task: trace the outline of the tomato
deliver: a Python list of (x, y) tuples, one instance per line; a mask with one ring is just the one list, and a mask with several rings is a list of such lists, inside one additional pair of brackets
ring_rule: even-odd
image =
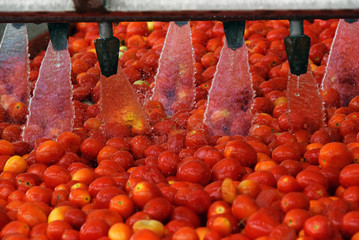
[(276, 186), (276, 180), (271, 172), (269, 171), (261, 170), (263, 171), (259, 171), (253, 172), (249, 174), (245, 177), (245, 179), (250, 180), (252, 180), (258, 183), (259, 184), (264, 184), (270, 186)]
[(336, 142), (333, 142), (326, 144), (321, 148), (318, 159), (319, 163), (322, 167), (326, 167), (330, 166), (341, 169), (352, 162), (353, 160), (353, 156), (347, 147), (347, 146), (342, 143)]
[(52, 197), (52, 191), (47, 188), (42, 187), (38, 186), (34, 186), (30, 188), (26, 191), (26, 192), (23, 199), (24, 201), (28, 201), (32, 202), (37, 201), (41, 201), (49, 205)]
[(223, 180), (226, 178), (230, 178), (234, 180), (239, 180), (244, 173), (244, 169), (241, 164), (237, 160), (230, 158), (224, 158), (215, 164), (212, 168), (212, 174), (214, 179), (217, 180)]
[(195, 189), (190, 192), (187, 197), (187, 206), (192, 209), (199, 214), (205, 214), (207, 211), (211, 203), (210, 196), (205, 190), (199, 189)]
[(330, 239), (333, 235), (333, 230), (331, 222), (324, 216), (320, 215), (316, 215), (307, 219), (304, 224), (304, 230), (305, 234), (315, 239)]
[(306, 169), (297, 174), (296, 179), (300, 186), (303, 188), (314, 183), (316, 183), (324, 186), (325, 187), (329, 186), (328, 185), (328, 180), (324, 177), (325, 176), (318, 171), (317, 171)]
[(108, 234), (108, 236), (110, 239), (123, 240), (130, 240), (131, 237), (133, 233), (131, 228), (127, 225), (123, 223), (116, 223), (110, 227)]
[(340, 183), (343, 187), (356, 186), (359, 180), (358, 178), (359, 170), (359, 164), (348, 164), (350, 165), (345, 166), (340, 172), (339, 179)]
[(132, 191), (132, 198), (135, 204), (142, 209), (146, 204), (148, 202), (152, 199), (156, 197), (160, 197), (162, 195), (161, 192), (158, 187), (154, 184), (150, 183), (146, 181), (142, 181), (144, 182), (137, 183)]
[(167, 176), (175, 175), (177, 170), (177, 166), (180, 161), (180, 159), (177, 153), (168, 151), (163, 151), (158, 157), (158, 166), (161, 172)]
[(44, 173), (44, 175), (43, 180), (47, 187), (54, 188), (60, 184), (69, 182), (71, 180), (71, 176), (69, 172), (64, 168), (56, 165), (51, 165), (53, 166), (48, 167)]
[(244, 195), (238, 195), (233, 202), (232, 207), (232, 214), (239, 220), (244, 220), (248, 218), (253, 214), (258, 211), (259, 208), (254, 199), (248, 196)]
[(158, 220), (162, 222), (169, 218), (172, 212), (172, 208), (173, 208), (170, 202), (166, 199), (161, 197), (162, 198), (154, 198), (148, 202), (146, 204), (143, 209), (143, 212), (148, 214), (149, 215), (154, 219)]
[(199, 227), (200, 225), (200, 219), (196, 212), (190, 208), (185, 206), (178, 206), (174, 208), (170, 218), (172, 220), (180, 220), (188, 222), (194, 226), (195, 227)]
[(134, 204), (131, 198), (124, 194), (120, 194), (112, 198), (109, 205), (109, 209), (118, 212), (122, 217), (122, 218), (126, 219), (133, 214), (135, 209)]
[[(125, 193), (122, 189), (117, 187), (118, 186), (110, 186), (100, 190), (96, 195), (93, 202), (96, 208), (108, 208), (111, 200), (114, 197), (120, 194), (124, 194)], [(86, 195), (87, 199), (91, 197)], [(88, 202), (88, 200), (85, 201)]]
[(284, 175), (280, 177), (277, 182), (277, 189), (281, 192), (286, 193), (293, 192), (297, 192), (301, 190), (301, 188), (299, 184), (295, 178), (293, 176), (289, 175)]
[(19, 206), (17, 214), (17, 220), (22, 221), (27, 224), (31, 227), (33, 227), (38, 224), (43, 223), (47, 221), (47, 216), (43, 210), (35, 204), (30, 202), (25, 202)]
[(102, 189), (109, 187), (113, 187), (117, 186), (115, 180), (111, 177), (107, 176), (103, 176), (103, 177), (96, 178), (89, 186), (88, 190), (91, 195), (91, 197), (95, 198), (99, 191)]
[(179, 181), (188, 181), (193, 183), (197, 183), (203, 185), (203, 186), (208, 184), (211, 178), (211, 172), (207, 164), (206, 165), (203, 161), (197, 160), (190, 160), (186, 161), (182, 160), (182, 162), (178, 165), (177, 169), (177, 173), (176, 176)]
[(87, 216), (82, 210), (74, 208), (75, 209), (70, 209), (66, 212), (64, 216), (64, 220), (68, 223), (75, 229), (79, 230), (81, 227), (85, 222)]
[(240, 182), (237, 187), (238, 191), (239, 194), (243, 194), (253, 198), (257, 197), (261, 190), (260, 186), (256, 181), (248, 179), (245, 179)]
[(227, 202), (223, 201), (219, 200), (221, 201), (214, 201), (210, 206), (208, 209), (207, 214), (207, 218), (214, 217), (212, 216), (223, 214), (230, 214), (232, 211), (230, 206)]
[(28, 237), (30, 232), (30, 228), (29, 225), (21, 221), (12, 221), (4, 226), (1, 231), (0, 234), (1, 238), (5, 238), (7, 236), (14, 234), (20, 234), (26, 237)]
[(279, 224), (275, 217), (269, 215), (263, 212), (258, 211), (254, 213), (249, 217), (245, 226), (245, 231), (247, 236), (253, 239), (256, 238), (267, 235), (273, 230), (273, 228)]
[(224, 156), (228, 158), (232, 158), (238, 160), (242, 166), (246, 167), (250, 167), (255, 165), (257, 157), (256, 152), (252, 146), (247, 143), (243, 141), (237, 140), (232, 140), (234, 141), (229, 141), (226, 145), (224, 152)]
[(304, 193), (300, 192), (290, 192), (283, 196), (283, 197), (281, 200), (281, 208), (283, 212), (287, 212), (293, 209), (299, 208), (302, 209), (308, 210), (309, 208), (309, 200), (307, 196)]
[(287, 212), (286, 213), (283, 220), (283, 223), (294, 229), (298, 232), (303, 228), (305, 222), (311, 215), (308, 210), (303, 209), (299, 208), (295, 208), (295, 209), (290, 210)]
[(139, 240), (143, 239), (154, 240), (159, 240), (160, 238), (152, 231), (148, 229), (142, 229), (140, 230), (139, 230), (132, 235), (131, 240)]
[(25, 123), (26, 117), (28, 113), (27, 106), (22, 102), (14, 102), (8, 106), (7, 112), (9, 117), (10, 117), (13, 122), (21, 124)]
[(234, 217), (233, 215), (229, 214), (220, 214), (222, 215), (217, 215), (212, 217), (207, 220), (207, 227), (211, 230), (210, 232), (206, 234), (205, 238), (208, 239), (211, 232), (218, 233), (213, 235), (221, 237), (230, 235), (233, 232), (238, 230), (237, 226), (238, 222)]
[(174, 240), (188, 239), (189, 240), (199, 240), (198, 234), (197, 233), (193, 228), (189, 227), (183, 227), (176, 232), (175, 232), (172, 238)]
[(353, 235), (357, 232), (359, 231), (359, 225), (357, 221), (357, 220), (359, 216), (359, 211), (350, 211), (344, 215), (341, 222), (340, 229), (343, 233), (345, 236), (349, 237)]
[(37, 149), (36, 152), (36, 161), (39, 163), (45, 163), (43, 164), (51, 165), (57, 163), (63, 155), (64, 154), (64, 150), (61, 145), (58, 142), (51, 140), (43, 142)]
[(57, 221), (53, 221), (47, 225), (47, 227), (46, 234), (49, 239), (54, 240), (61, 239), (63, 234), (66, 230), (68, 230), (72, 229), (71, 225), (65, 221), (63, 220), (55, 220)]
[(82, 226), (80, 230), (80, 235), (79, 233), (80, 240), (93, 240), (98, 239), (103, 236), (107, 236), (108, 231), (109, 227), (108, 226), (103, 220), (95, 219), (88, 219)]

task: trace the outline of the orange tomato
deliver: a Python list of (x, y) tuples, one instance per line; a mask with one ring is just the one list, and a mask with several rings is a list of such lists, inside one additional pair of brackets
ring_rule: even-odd
[(11, 157), (7, 160), (3, 169), (3, 171), (7, 171), (16, 173), (20, 173), (25, 172), (28, 166), (28, 165), (25, 159), (19, 156), (16, 155)]
[(353, 161), (353, 156), (346, 145), (342, 143), (338, 142), (332, 142), (326, 144), (321, 148), (319, 153), (318, 160), (319, 163), (322, 168), (329, 167), (333, 167), (338, 169), (342, 169)]
[(33, 227), (41, 223), (45, 223), (47, 220), (47, 216), (43, 210), (35, 204), (31, 202), (25, 202), (19, 206), (17, 214), (17, 219), (27, 224), (31, 227)]
[(124, 194), (120, 194), (122, 195), (118, 195), (112, 198), (110, 202), (109, 209), (117, 212), (125, 219), (132, 215), (135, 210), (135, 207), (133, 202), (131, 198), (128, 196)]
[(112, 225), (110, 229), (109, 228), (108, 236), (110, 239), (111, 240), (130, 240), (131, 237), (133, 232), (132, 231), (132, 230), (127, 224), (123, 223), (117, 223), (113, 225)]

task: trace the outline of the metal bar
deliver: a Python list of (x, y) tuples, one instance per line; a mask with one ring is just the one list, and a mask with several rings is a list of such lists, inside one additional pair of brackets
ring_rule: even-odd
[[(88, 21), (116, 21), (131, 20), (136, 21), (140, 20), (147, 21), (155, 20), (168, 21), (174, 20), (178, 21), (185, 20), (242, 20), (265, 19), (284, 19), (338, 18), (359, 18), (359, 1), (347, 0), (324, 0), (320, 1), (316, 0), (270, 0), (226, 0), (218, 1), (198, 0), (196, 1), (190, 0), (108, 0), (104, 1), (103, 11), (95, 8), (87, 12), (79, 11), (79, 6), (73, 3), (79, 0), (54, 0), (50, 1), (38, 0), (18, 0), (14, 1), (0, 0), (0, 22), (56, 22), (60, 21), (65, 22)], [(95, 2), (101, 2), (98, 0), (91, 0)]]

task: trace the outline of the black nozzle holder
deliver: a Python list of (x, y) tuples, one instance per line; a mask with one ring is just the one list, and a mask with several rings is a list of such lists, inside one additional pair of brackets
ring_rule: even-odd
[(109, 77), (117, 73), (120, 42), (117, 38), (113, 36), (112, 26), (112, 22), (100, 22), (99, 25), (99, 30), (100, 38), (95, 40), (95, 45), (97, 56), (101, 70), (101, 72), (104, 76)]
[(69, 24), (67, 23), (48, 23), (48, 26), (50, 37), (52, 44), (53, 48), (58, 51), (60, 51), (66, 49), (67, 49), (68, 45), (67, 40), (68, 42), (68, 38)]
[(230, 21), (226, 22), (223, 22), (224, 30), (228, 47), (234, 50), (243, 46), (244, 38), (245, 21)]
[(310, 45), (310, 38), (306, 35), (304, 35), (303, 26), (303, 20), (290, 20), (290, 35), (284, 39), (285, 47), (290, 68), (292, 74), (298, 75), (298, 76), (307, 72), (308, 61)]
[(175, 21), (175, 24), (179, 26), (180, 27), (181, 27), (188, 23), (188, 21)]
[(345, 22), (349, 23), (353, 23), (358, 21), (358, 19), (344, 19)]

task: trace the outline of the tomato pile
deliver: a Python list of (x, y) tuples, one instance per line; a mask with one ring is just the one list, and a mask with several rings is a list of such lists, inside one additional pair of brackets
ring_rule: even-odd
[[(27, 108), (20, 102), (0, 111), (0, 237), (7, 240), (34, 239), (48, 239), (53, 240), (70, 239), (155, 240), (159, 239), (188, 240), (246, 240), (299, 239), (303, 240), (322, 239), (359, 239), (359, 96), (353, 98), (347, 106), (341, 106), (338, 91), (331, 89), (321, 92), (326, 112), (326, 126), (312, 133), (300, 125), (290, 129), (287, 117), (286, 83), (289, 68), (283, 40), (289, 33), (289, 21), (250, 21), (246, 23), (245, 38), (248, 49), (250, 70), (256, 95), (252, 111), (255, 116), (248, 136), (210, 136), (203, 122), (206, 100), (224, 39), (222, 22), (191, 22), (192, 39), (196, 62), (196, 97), (193, 110), (179, 104), (172, 106), (175, 114), (167, 118), (161, 103), (149, 100), (144, 108), (153, 130), (147, 135), (136, 135), (128, 128), (117, 128), (107, 135), (102, 133), (99, 99), (99, 81), (100, 73), (93, 42), (98, 36), (98, 25), (94, 23), (76, 23), (76, 33), (69, 38), (69, 49), (72, 60), (73, 103), (75, 110), (74, 131), (61, 133), (55, 140), (39, 138), (33, 147), (21, 140), (21, 126), (26, 122)], [(160, 22), (148, 23), (133, 22), (129, 23), (122, 22), (114, 27), (114, 35), (121, 40), (120, 64), (135, 89), (141, 104), (150, 96), (168, 24)], [(338, 20), (304, 21), (304, 31), (311, 39), (309, 62), (315, 79), (321, 83)], [(30, 82), (33, 90), (44, 53), (43, 51), (31, 60)]]

